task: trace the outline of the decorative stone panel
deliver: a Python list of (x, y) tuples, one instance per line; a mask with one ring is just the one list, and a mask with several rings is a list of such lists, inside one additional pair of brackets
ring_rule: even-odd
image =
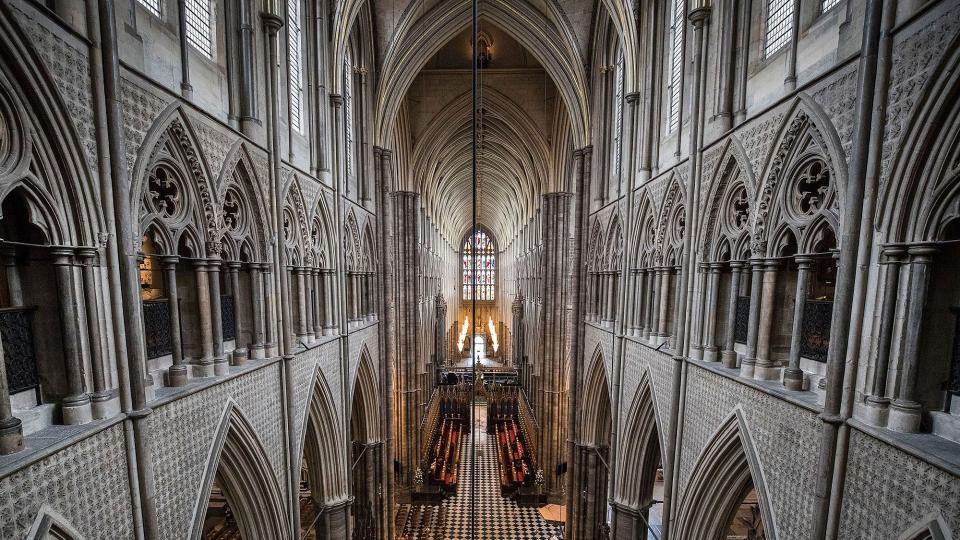
[(833, 124), (841, 143), (846, 160), (849, 164), (853, 128), (855, 120), (857, 89), (857, 69), (856, 64), (851, 64), (845, 70), (833, 77), (821, 88), (814, 91), (813, 98), (825, 111)]
[[(673, 358), (668, 354), (655, 350), (650, 347), (631, 340), (625, 340), (624, 345), (625, 359), (623, 385), (623, 406), (620, 417), (624, 423), (639, 389), (639, 384), (643, 371), (649, 372), (651, 390), (656, 414), (659, 425), (664, 427), (668, 424), (672, 406), (671, 394), (672, 390), (672, 376)], [(662, 432), (661, 439), (667, 435)]]
[(815, 413), (691, 363), (688, 367), (686, 391), (686, 404), (683, 416), (678, 507), (685, 496), (686, 486), (701, 453), (722, 423), (739, 404), (752, 438), (777, 527), (777, 537), (787, 539), (810, 537), (821, 425)]
[(853, 427), (851, 433), (839, 534), (842, 539), (899, 538), (910, 526), (938, 509), (955, 535), (960, 529), (960, 478), (912, 456)]
[(25, 537), (42, 506), (46, 505), (66, 519), (72, 527), (89, 539), (133, 538), (132, 509), (122, 424), (116, 424), (0, 480), (0, 538), (11, 539)]
[(284, 448), (282, 400), (282, 388), (279, 363), (273, 364), (244, 374), (156, 408), (149, 422), (150, 441), (155, 463), (156, 502), (161, 538), (187, 538), (207, 462), (227, 399), (233, 399), (254, 428), (273, 469), (279, 486), (284, 490)]
[[(121, 77), (120, 92), (121, 105), (123, 110), (124, 130), (128, 169), (132, 173), (134, 169), (138, 152), (148, 132), (160, 114), (173, 100), (168, 96), (161, 96), (140, 84), (133, 75)], [(130, 181), (136, 182), (137, 178)]]
[(613, 363), (613, 336), (610, 331), (601, 329), (586, 323), (584, 335), (584, 355), (581, 373), (582, 377), (586, 377), (585, 369), (589, 369), (595, 353), (599, 346), (603, 356), (605, 372), (608, 386), (612, 389)]
[(189, 114), (191, 124), (196, 134), (202, 152), (206, 159), (212, 177), (217, 178), (224, 165), (225, 160), (234, 142), (238, 138), (236, 134), (226, 127), (214, 123), (199, 114)]
[(349, 376), (351, 394), (347, 397), (351, 399), (359, 364), (361, 350), (366, 346), (374, 373), (377, 378), (377, 383), (379, 386), (380, 367), (379, 365), (378, 324), (373, 324), (349, 335)]
[[(295, 426), (294, 433), (297, 438), (303, 432), (306, 415), (310, 405), (309, 401), (314, 383), (314, 378), (318, 363), (320, 373), (328, 387), (333, 393), (334, 402), (340, 407), (337, 412), (342, 419), (342, 402), (339, 398), (340, 379), (339, 368), (339, 361), (340, 349), (338, 340), (332, 340), (319, 347), (297, 354), (293, 360), (291, 366), (293, 379), (295, 411)], [(294, 441), (294, 448), (299, 448), (299, 439)]]

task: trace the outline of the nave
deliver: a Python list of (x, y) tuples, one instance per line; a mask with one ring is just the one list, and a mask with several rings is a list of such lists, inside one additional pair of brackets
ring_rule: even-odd
[[(521, 507), (513, 500), (501, 495), (498, 477), (497, 447), (494, 438), (486, 433), (487, 403), (483, 401), (475, 404), (473, 433), (465, 435), (462, 445), (463, 457), (460, 461), (459, 484), (455, 495), (446, 499), (439, 506), (417, 505), (400, 505), (397, 515), (397, 532), (403, 540), (454, 540), (470, 538), (470, 513), (475, 510), (477, 518), (476, 538), (491, 540), (525, 540), (536, 539), (553, 540), (563, 538), (560, 526), (547, 523), (536, 507)], [(470, 455), (472, 437), (476, 437), (476, 505), (470, 505), (473, 481), (473, 465)]]

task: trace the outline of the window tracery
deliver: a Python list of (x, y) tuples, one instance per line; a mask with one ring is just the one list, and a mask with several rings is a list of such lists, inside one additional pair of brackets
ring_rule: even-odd
[[(478, 229), (474, 235), (468, 235), (463, 242), (462, 253), (462, 299), (467, 300), (474, 300), (474, 288), (476, 292), (475, 299), (479, 301), (495, 301), (495, 289), (497, 270), (497, 257), (495, 244), (485, 230)], [(476, 258), (474, 267), (474, 254)]]

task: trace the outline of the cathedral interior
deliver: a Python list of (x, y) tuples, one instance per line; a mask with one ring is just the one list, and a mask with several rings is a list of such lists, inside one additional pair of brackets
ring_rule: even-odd
[(960, 0), (0, 0), (0, 539), (425, 540), (459, 539), (628, 540), (960, 540)]

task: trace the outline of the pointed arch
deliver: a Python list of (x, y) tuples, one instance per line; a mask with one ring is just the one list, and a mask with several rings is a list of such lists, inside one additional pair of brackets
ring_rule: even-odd
[[(226, 236), (231, 234), (227, 208), (229, 191), (232, 187), (243, 199), (242, 203), (250, 209), (244, 215), (251, 222), (249, 231), (242, 231), (247, 238), (254, 252), (250, 254), (259, 261), (265, 260), (267, 252), (267, 240), (272, 229), (270, 222), (265, 217), (270, 215), (267, 204), (268, 196), (263, 190), (261, 181), (258, 177), (250, 152), (249, 144), (242, 138), (235, 142), (228, 153), (217, 181), (218, 199), (221, 203), (221, 212), (224, 217), (224, 227), (222, 235)], [(239, 248), (235, 255), (239, 257)], [(238, 236), (234, 241), (241, 240)]]
[(608, 226), (606, 237), (605, 267), (611, 270), (619, 271), (622, 262), (623, 246), (624, 240), (620, 216), (619, 212), (615, 212)]
[(352, 433), (352, 441), (357, 442), (379, 442), (382, 438), (380, 426), (380, 397), (378, 379), (367, 345), (365, 343), (360, 351), (356, 373), (352, 386), (353, 404), (360, 403), (363, 407), (361, 411), (352, 411), (352, 416), (362, 421), (362, 433)]
[(692, 473), (686, 485), (677, 518), (674, 533), (677, 538), (691, 538), (716, 539), (723, 538), (727, 527), (738, 506), (751, 486), (756, 492), (762, 516), (766, 538), (777, 540), (777, 530), (763, 473), (742, 410), (738, 406), (717, 429), (697, 460)]
[(898, 538), (898, 540), (953, 540), (953, 535), (941, 512), (937, 510), (925, 516), (909, 527)]
[(650, 381), (649, 371), (645, 369), (641, 375), (639, 385), (623, 426), (621, 432), (630, 436), (624, 437), (617, 460), (617, 465), (620, 472), (615, 476), (614, 501), (630, 508), (648, 508), (652, 503), (658, 465), (665, 466), (661, 451), (666, 448), (664, 436), (656, 406)]
[(960, 35), (947, 48), (948, 53), (933, 72), (938, 75), (927, 83), (921, 92), (913, 111), (891, 167), (890, 180), (882, 184), (878, 195), (877, 222), (888, 242), (914, 242), (943, 240), (947, 227), (960, 221), (960, 120)]
[(314, 499), (321, 503), (344, 500), (349, 494), (349, 487), (347, 476), (349, 469), (344, 453), (345, 446), (342, 424), (336, 403), (318, 363), (307, 403), (305, 419), (301, 424), (299, 456), (301, 461), (306, 460), (309, 473), (309, 483)]
[(44, 503), (39, 510), (31, 528), (26, 536), (26, 540), (83, 540), (84, 536), (71, 525), (69, 521), (60, 514), (55, 511), (48, 505)]
[[(715, 169), (709, 182), (708, 196), (705, 200), (707, 211), (700, 216), (699, 233), (701, 254), (708, 260), (722, 260), (721, 247), (725, 241), (731, 249), (742, 241), (744, 234), (748, 237), (756, 192), (756, 182), (749, 159), (738, 138), (733, 134), (725, 140)], [(735, 253), (730, 252), (730, 259), (736, 259)]]
[(606, 446), (610, 444), (612, 400), (609, 388), (606, 364), (601, 345), (598, 344), (593, 354), (590, 366), (585, 373), (583, 384), (583, 392), (581, 401), (584, 406), (581, 418), (579, 433), (582, 444), (589, 446)]
[[(789, 222), (802, 234), (811, 219), (830, 212), (839, 218), (847, 176), (847, 162), (839, 137), (833, 124), (821, 107), (807, 94), (801, 92), (786, 114), (766, 162), (752, 207), (753, 219), (751, 234), (754, 253), (760, 256), (768, 255), (771, 233), (783, 222)], [(810, 200), (810, 195), (816, 199), (816, 207), (798, 208), (795, 201)], [(791, 196), (795, 189), (806, 189), (808, 197), (797, 199)], [(809, 167), (816, 167), (816, 181), (806, 179)]]
[(191, 538), (200, 539), (207, 507), (214, 481), (221, 487), (229, 505), (233, 509), (242, 537), (262, 539), (285, 539), (288, 534), (281, 491), (265, 451), (254, 429), (244, 414), (233, 400), (228, 400), (221, 417), (216, 435), (212, 444), (192, 520)]
[(686, 191), (679, 175), (674, 173), (669, 180), (664, 200), (660, 208), (657, 230), (657, 238), (655, 248), (657, 264), (672, 265), (680, 263), (671, 259), (679, 252), (687, 226), (685, 219), (684, 206), (686, 202)]

